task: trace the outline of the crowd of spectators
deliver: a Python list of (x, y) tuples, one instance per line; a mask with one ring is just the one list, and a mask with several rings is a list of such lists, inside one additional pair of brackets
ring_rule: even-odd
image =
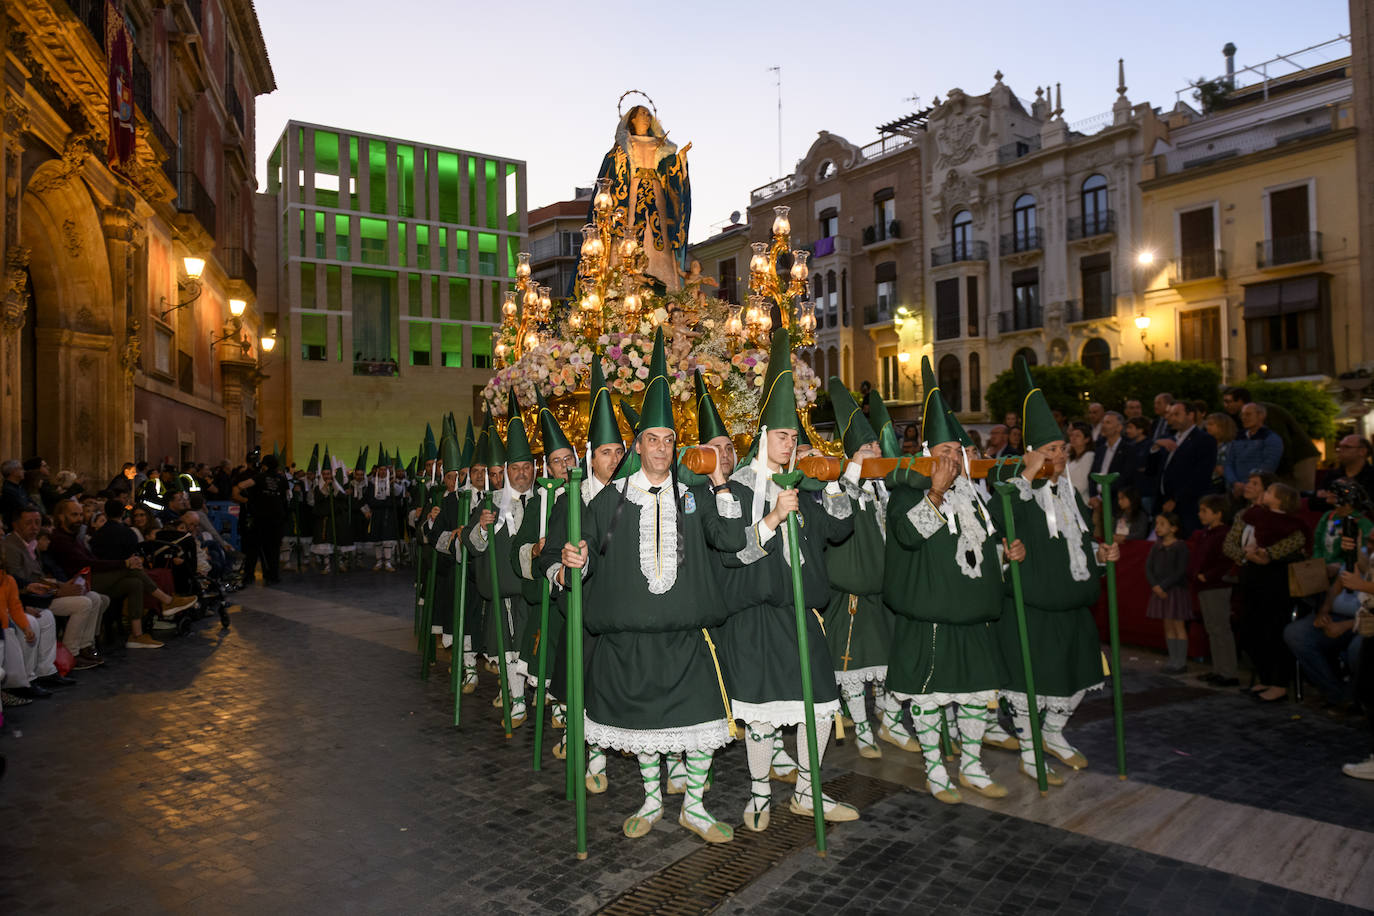
[[(1186, 674), (1190, 625), (1200, 621), (1210, 644), (1211, 667), (1197, 676), (1216, 686), (1238, 688), (1262, 703), (1275, 703), (1310, 685), (1321, 708), (1334, 715), (1374, 714), (1374, 665), (1363, 634), (1374, 637), (1374, 578), (1369, 557), (1374, 545), (1374, 452), (1368, 440), (1353, 432), (1340, 438), (1326, 467), (1318, 468), (1319, 451), (1299, 422), (1282, 406), (1257, 400), (1243, 387), (1225, 389), (1220, 412), (1162, 391), (1154, 396), (1149, 416), (1141, 399), (1126, 400), (1119, 411), (1099, 403), (1088, 404), (1082, 416), (1066, 417), (1056, 411), (1070, 455), (1065, 473), (1081, 497), (1099, 537), (1109, 536), (1119, 543), (1139, 542), (1148, 586), (1147, 617), (1160, 620), (1169, 657), (1165, 672)], [(1010, 412), (975, 445), (983, 457), (998, 458), (1023, 453), (1018, 414)], [(1373, 756), (1343, 769), (1350, 776), (1374, 780)], [(903, 452), (920, 453), (919, 428), (913, 423), (903, 430)], [(1105, 472), (1118, 475), (1109, 492), (1092, 478)], [(1112, 501), (1112, 531), (1105, 533), (1103, 503)], [(1239, 658), (1249, 660), (1252, 678), (1242, 685)]]

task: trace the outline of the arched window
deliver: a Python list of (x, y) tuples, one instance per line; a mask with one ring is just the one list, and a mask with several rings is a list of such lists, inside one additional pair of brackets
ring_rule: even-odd
[(1111, 367), (1111, 357), (1110, 348), (1107, 342), (1101, 338), (1092, 338), (1085, 343), (1081, 352), (1080, 361), (1083, 366), (1096, 374), (1100, 374), (1109, 371)]
[(1016, 199), (1013, 209), (1013, 251), (1029, 251), (1040, 248), (1037, 230), (1037, 214), (1036, 200), (1033, 195), (1024, 194)]
[(961, 210), (954, 214), (952, 221), (952, 252), (954, 261), (970, 260), (971, 236), (973, 219), (969, 210)]
[(976, 413), (982, 411), (981, 394), (981, 363), (980, 356), (977, 352), (969, 353), (968, 362), (969, 396), (969, 410)]
[(838, 323), (839, 301), (839, 285), (837, 275), (834, 269), (826, 272), (826, 285), (827, 289), (825, 306), (827, 318), (827, 327), (836, 327)]
[(947, 354), (939, 361), (937, 374), (939, 387), (944, 398), (950, 409), (956, 413), (962, 411), (961, 390), (961, 367), (958, 357), (952, 354)]
[(1095, 236), (1109, 231), (1108, 188), (1107, 180), (1101, 174), (1093, 174), (1082, 183), (1081, 212), (1083, 223), (1083, 238)]
[(1024, 347), (1019, 349), (1015, 352), (1013, 362), (1016, 357), (1023, 357), (1029, 367), (1033, 367), (1037, 365), (1037, 357), (1035, 351), (1029, 347)]
[(839, 352), (837, 348), (832, 346), (827, 351), (826, 358), (826, 362), (828, 373), (826, 377), (827, 381), (830, 376), (835, 376), (843, 379), (842, 368), (839, 361)]

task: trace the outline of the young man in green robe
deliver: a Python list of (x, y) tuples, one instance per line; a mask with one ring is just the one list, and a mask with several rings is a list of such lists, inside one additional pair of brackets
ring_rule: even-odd
[(916, 751), (920, 748), (903, 723), (903, 706), (884, 690), (895, 617), (882, 600), (889, 491), (881, 480), (864, 480), (861, 476), (863, 459), (900, 456), (900, 448), (885, 408), (876, 392), (870, 394), (870, 413), (885, 431), (882, 441), (845, 385), (836, 377), (830, 377), (828, 388), (835, 411), (838, 431), (848, 462), (840, 483), (854, 505), (854, 536), (826, 550), (826, 567), (831, 586), (831, 599), (824, 613), (826, 635), (844, 710), (852, 724), (861, 757), (881, 758), (867, 714), (866, 687), (872, 683), (875, 705), (881, 720), (876, 736), (905, 750)]
[[(840, 542), (853, 533), (852, 503), (836, 481), (825, 485), (822, 499), (799, 499), (798, 489), (781, 489), (772, 476), (791, 469), (799, 430), (787, 329), (775, 331), (764, 383), (758, 430), (750, 456), (725, 485), (746, 524), (744, 548), (724, 554), (726, 593), (732, 613), (721, 632), (722, 660), (736, 716), (747, 723), (746, 749), (751, 779), (751, 798), (744, 811), (745, 827), (759, 832), (769, 823), (775, 739), (783, 726), (797, 725), (797, 748), (806, 748), (805, 711), (794, 604), (794, 585), (787, 520), (790, 513), (798, 512), (799, 551), (804, 608), (823, 608), (830, 600), (824, 553), (826, 545)], [(839, 702), (830, 655), (818, 615), (806, 614), (818, 752), (823, 756)], [(808, 768), (799, 766), (790, 808), (795, 813), (811, 816), (812, 795)], [(821, 797), (826, 820), (843, 821), (858, 819), (855, 807)]]
[[(549, 580), (554, 601), (551, 606), (549, 644), (550, 655), (550, 697), (566, 701), (567, 668), (565, 646), (567, 593), (563, 585), (561, 552), (568, 526), (568, 495), (566, 490), (558, 494), (534, 564), (536, 574)], [(593, 356), (589, 385), (589, 420), (586, 446), (588, 473), (581, 483), (579, 492), (584, 514), (594, 498), (610, 483), (626, 452), (602, 371), (601, 356)], [(608, 787), (605, 750), (590, 744), (585, 782), (590, 793), (604, 793)], [(566, 702), (552, 702), (555, 728), (565, 728)], [(584, 633), (584, 657), (590, 657), (595, 645), (595, 635)], [(554, 748), (554, 756), (562, 760), (566, 755), (566, 731)], [(541, 399), (540, 424), (557, 424), (555, 420)], [(552, 434), (563, 438), (561, 429), (543, 429), (546, 443)]]
[(313, 536), (315, 529), (313, 508), (314, 494), (319, 467), (319, 445), (314, 444), (305, 472), (298, 471), (292, 482), (288, 503), (289, 520), (287, 536), (284, 540), (283, 547), (289, 557), (294, 555), (296, 560), (296, 572), (303, 572), (307, 559), (312, 553)]
[[(513, 562), (513, 539), (528, 512), (537, 512), (538, 504), (534, 492), (534, 461), (517, 401), (512, 390), (508, 399), (509, 420), (504, 451), (504, 486), (494, 493), (492, 507), (488, 510), (484, 501), (478, 524), (470, 526), (463, 539), (471, 555), (469, 565), (476, 565), (477, 592), (493, 607), (487, 618), (486, 642), (488, 657), (499, 651), (496, 627), (503, 627), (506, 654), (503, 669), (511, 702), (511, 727), (522, 725), (526, 718), (525, 680), (522, 674), (518, 639), (524, 630), (529, 610), (524, 594), (523, 583)], [(487, 553), (489, 549), (495, 552), (495, 582)], [(489, 443), (500, 442), (494, 426), (489, 428)], [(488, 543), (488, 527), (494, 523), (492, 534), (493, 543)], [(501, 698), (499, 692), (492, 705), (500, 706)], [(499, 463), (493, 459), (489, 463), (489, 471)], [(499, 589), (500, 605), (494, 602)]]
[(635, 444), (610, 484), (590, 501), (579, 545), (564, 543), (561, 559), (563, 566), (583, 568), (587, 591), (584, 624), (597, 639), (586, 661), (585, 732), (588, 743), (637, 754), (646, 797), (638, 811), (623, 823), (626, 836), (643, 837), (662, 816), (661, 756), (686, 752), (688, 773), (679, 823), (712, 844), (732, 840), (734, 831), (704, 809), (704, 795), (713, 752), (731, 740), (734, 720), (718, 673), (714, 645), (706, 629), (723, 623), (726, 603), (714, 570), (720, 551), (737, 551), (744, 543), (738, 511), (721, 512), (732, 499), (705, 486), (689, 487), (678, 480), (675, 458), (676, 438), (661, 328), (657, 333)]
[(927, 775), (927, 788), (937, 800), (954, 805), (962, 800), (945, 767), (940, 742), (943, 709), (957, 705), (957, 729), (961, 742), (958, 784), (987, 797), (1005, 797), (1007, 789), (991, 779), (981, 762), (982, 738), (991, 718), (989, 708), (1007, 677), (995, 626), (1002, 613), (1003, 571), (999, 545), (1011, 559), (1023, 559), (1026, 550), (1019, 540), (1007, 545), (983, 503), (981, 494), (967, 475), (961, 427), (943, 399), (927, 357), (921, 361), (925, 395), (922, 416), (923, 452), (936, 460), (929, 477), (907, 469), (889, 475), (894, 488), (889, 502), (883, 598), (897, 614), (887, 684), (899, 701), (909, 700)]
[[(439, 450), (441, 470), (436, 469), (433, 473), (442, 475), (442, 491), (430, 499), (430, 517), (422, 527), (424, 541), (433, 551), (431, 558), (436, 564), (434, 582), (431, 633), (440, 637), (441, 645), (448, 648), (454, 642), (453, 623), (456, 577), (460, 573), (456, 555), (462, 532), (462, 506), (466, 496), (460, 482), (465, 461), (456, 439), (456, 428), (445, 417)], [(471, 673), (474, 686), (476, 678), (474, 669)], [(465, 666), (464, 684), (469, 673)]]
[[(1026, 546), (1030, 562), (1022, 566), (1021, 576), (1031, 661), (1043, 723), (1041, 732), (1045, 750), (1075, 770), (1086, 766), (1086, 759), (1066, 740), (1063, 729), (1087, 690), (1102, 686), (1104, 677), (1100, 642), (1091, 607), (1099, 598), (1106, 561), (1118, 559), (1119, 547), (1094, 541), (1092, 515), (1065, 472), (1069, 449), (1042, 391), (1034, 383), (1025, 360), (1017, 356), (1015, 365), (1024, 413), (1025, 469), (1011, 480), (1018, 489), (1012, 505), (1017, 533)], [(1021, 772), (1034, 779), (1034, 759), (1020, 640), (1008, 589), (1004, 613), (997, 628), (1010, 680), (1003, 695), (1010, 705), (1021, 748)], [(1062, 785), (1062, 777), (1048, 769), (1050, 785)], [(1045, 464), (1052, 468), (1049, 479), (1035, 479)], [(1000, 517), (1001, 499), (994, 502), (994, 510)]]

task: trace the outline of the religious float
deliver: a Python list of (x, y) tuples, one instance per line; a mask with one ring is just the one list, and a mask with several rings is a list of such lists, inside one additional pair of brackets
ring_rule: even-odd
[[(565, 302), (556, 301), (553, 291), (532, 281), (529, 253), (518, 254), (515, 289), (506, 293), (494, 346), (495, 373), (481, 393), (500, 429), (505, 429), (507, 393), (512, 387), (526, 414), (525, 425), (539, 450), (534, 391), (541, 391), (564, 429), (575, 442), (585, 435), (588, 419), (589, 362), (599, 353), (613, 400), (639, 407), (657, 327), (664, 328), (676, 423), (684, 444), (694, 444), (697, 425), (692, 376), (699, 368), (742, 452), (757, 411), (768, 360), (768, 342), (776, 321), (789, 329), (799, 413), (812, 441), (838, 455), (837, 445), (816, 435), (808, 415), (822, 382), (797, 352), (814, 344), (815, 308), (807, 296), (808, 251), (790, 248), (789, 207), (776, 207), (770, 242), (754, 242), (749, 269), (749, 297), (744, 304), (729, 303), (710, 292), (716, 285), (687, 254), (691, 201), (687, 156), (691, 142), (680, 148), (668, 138), (650, 98), (635, 89), (621, 96), (614, 144), (602, 160), (583, 233), (576, 285)], [(624, 108), (626, 97), (640, 95), (648, 104)]]

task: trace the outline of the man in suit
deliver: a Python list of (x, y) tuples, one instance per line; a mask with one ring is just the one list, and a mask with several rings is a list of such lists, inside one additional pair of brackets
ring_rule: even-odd
[(1169, 411), (1174, 402), (1173, 394), (1166, 392), (1161, 392), (1155, 396), (1153, 403), (1154, 411), (1156, 418), (1149, 438), (1152, 443), (1158, 440), (1171, 437), (1171, 427), (1168, 417)]
[(997, 424), (990, 429), (987, 438), (985, 452), (987, 458), (998, 458), (1016, 455), (1017, 451), (1009, 444), (1008, 433), (1008, 427), (1002, 424)]
[(1105, 414), (1105, 408), (1101, 403), (1093, 402), (1087, 406), (1086, 417), (1087, 421), (1091, 426), (1091, 441), (1094, 445), (1102, 441), (1104, 437), (1103, 421)]
[(1182, 533), (1185, 538), (1199, 526), (1198, 504), (1201, 497), (1210, 491), (1212, 471), (1216, 465), (1216, 440), (1197, 424), (1198, 415), (1195, 407), (1179, 400), (1168, 407), (1167, 420), (1173, 433), (1171, 438), (1155, 439), (1158, 450), (1152, 457), (1152, 463), (1158, 468), (1159, 486), (1157, 505), (1159, 511), (1178, 513), (1182, 526)]
[(1094, 458), (1090, 474), (1116, 473), (1120, 475), (1112, 488), (1111, 492), (1099, 492), (1099, 485), (1090, 477), (1088, 486), (1089, 502), (1095, 513), (1100, 507), (1104, 498), (1111, 499), (1125, 487), (1136, 485), (1132, 451), (1123, 435), (1126, 420), (1118, 411), (1105, 412), (1100, 422), (1101, 438), (1094, 443)]

